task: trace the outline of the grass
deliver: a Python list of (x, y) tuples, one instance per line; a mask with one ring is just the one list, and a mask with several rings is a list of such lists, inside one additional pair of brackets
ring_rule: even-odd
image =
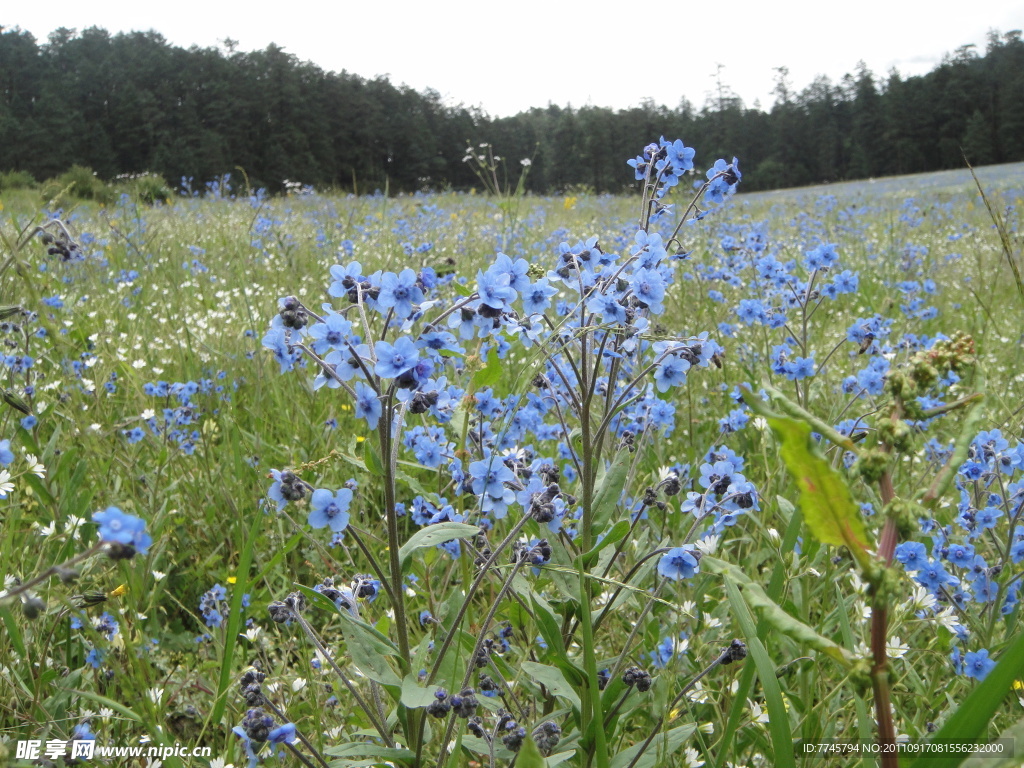
[[(146, 519), (155, 543), (147, 556), (119, 562), (89, 560), (73, 585), (52, 579), (37, 591), (49, 607), (30, 621), (15, 602), (0, 607), (0, 739), (66, 739), (88, 711), (101, 742), (129, 745), (145, 734), (158, 743), (200, 744), (237, 766), (244, 759), (231, 731), (247, 710), (232, 681), (255, 662), (277, 683), (275, 700), (321, 751), (367, 725), (326, 673), (303, 638), (268, 621), (266, 603), (332, 575), (342, 583), (368, 566), (350, 538), (334, 548), (297, 513), (274, 515), (264, 501), (269, 470), (310, 466), (303, 476), (316, 486), (335, 488), (354, 477), (363, 494), (352, 524), (372, 531), (381, 499), (363, 460), (365, 427), (343, 395), (310, 387), (313, 371), (284, 376), (260, 342), (282, 296), (297, 294), (313, 309), (325, 300), (329, 265), (356, 259), (369, 271), (429, 267), (471, 278), (499, 251), (550, 266), (557, 245), (598, 235), (604, 250), (622, 252), (631, 240), (636, 200), (615, 197), (521, 198), (513, 241), (501, 206), (481, 195), (434, 194), (403, 197), (178, 198), (153, 208), (126, 197), (106, 207), (80, 202), (59, 212), (88, 255), (65, 263), (33, 238), (0, 279), (0, 304), (18, 304), (39, 313), (38, 321), (7, 320), (5, 354), (34, 358), (29, 372), (5, 368), (3, 386), (27, 396), (39, 424), (26, 429), (12, 407), (0, 411), (0, 439), (11, 439), (13, 489), (1, 501), (0, 575), (22, 579), (70, 557), (96, 538), (90, 514), (112, 504)], [(853, 652), (867, 653), (866, 598), (842, 553), (786, 528), (795, 494), (768, 434), (754, 423), (723, 436), (718, 420), (739, 407), (730, 392), (740, 383), (776, 385), (829, 424), (872, 410), (870, 399), (850, 404), (839, 384), (867, 362), (844, 340), (849, 324), (877, 313), (893, 319), (894, 359), (901, 334), (969, 333), (976, 343), (978, 370), (955, 391), (983, 390), (989, 397), (985, 429), (1000, 428), (1012, 444), (1021, 437), (1023, 313), (1003, 249), (1018, 240), (1022, 189), (1003, 182), (984, 191), (1004, 217), (1005, 238), (994, 232), (987, 208), (967, 182), (935, 187), (911, 177), (895, 194), (861, 185), (840, 190), (744, 195), (686, 233), (693, 256), (681, 265), (660, 324), (685, 336), (708, 330), (728, 349), (721, 370), (695, 377), (675, 395), (676, 427), (668, 438), (655, 440), (630, 470), (632, 494), (653, 483), (659, 468), (683, 462), (698, 468), (710, 446), (725, 444), (744, 457), (762, 509), (744, 516), (719, 545), (718, 556), (742, 567), (786, 612)], [(738, 610), (741, 600), (704, 572), (655, 606), (638, 632), (637, 664), (667, 636), (676, 646), (664, 679), (691, 677), (735, 637), (748, 637), (758, 673), (717, 671), (673, 712), (662, 711), (671, 695), (651, 700), (650, 718), (667, 715), (666, 730), (688, 721), (701, 726), (691, 742), (708, 765), (787, 763), (781, 739), (867, 738), (871, 698), (845, 670)], [(756, 231), (780, 261), (798, 260), (817, 242), (835, 242), (842, 268), (859, 272), (859, 290), (825, 303), (790, 329), (821, 366), (829, 350), (841, 346), (814, 378), (795, 383), (768, 371), (768, 361), (787, 333), (737, 321), (734, 307), (758, 285), (740, 251), (722, 249), (723, 238), (740, 244)], [(889, 632), (904, 643), (893, 651), (891, 683), (897, 730), (917, 741), (946, 719), (978, 684), (951, 669), (952, 633), (914, 614), (912, 581), (900, 571)], [(448, 583), (470, 578), (469, 566), (431, 548), (418, 553), (409, 611), (441, 614)], [(973, 604), (961, 618), (972, 632), (964, 650), (985, 646), (996, 659), (1017, 629), (1017, 610), (1000, 617)], [(44, 219), (35, 192), (17, 188), (1, 194), (0, 227), (11, 244)], [(630, 536), (639, 553), (679, 538), (688, 523), (677, 507), (685, 493)], [(907, 497), (926, 487), (932, 471), (920, 449), (925, 439), (954, 437), (955, 427), (937, 421), (896, 471), (897, 485)], [(125, 592), (85, 612), (90, 619), (108, 610), (120, 624), (111, 640), (89, 625), (72, 630), (66, 613), (76, 593), (111, 593), (121, 584)], [(517, 621), (513, 658), (531, 658), (538, 630), (525, 606), (502, 609), (498, 618)], [(622, 617), (608, 621), (602, 664), (628, 635), (642, 596), (626, 592)], [(222, 626), (207, 626), (198, 604), (215, 583), (225, 587)], [(514, 351), (494, 388), (503, 394), (536, 363)], [(174, 394), (150, 394), (157, 381), (199, 383), (186, 415)], [(180, 441), (147, 426), (166, 410), (186, 421)], [(1013, 696), (996, 709), (991, 738), (1019, 719)], [(438, 473), (404, 466), (410, 489), (440, 487)], [(1011, 534), (1005, 520), (977, 549), (1004, 553)], [(380, 602), (363, 606), (363, 619), (387, 634), (390, 619)], [(856, 500), (880, 505), (871, 487), (855, 482)], [(952, 493), (936, 517), (951, 523), (958, 497)], [(625, 732), (634, 743), (644, 735), (642, 711)], [(94, 647), (106, 653), (98, 668), (86, 659)], [(513, 661), (503, 671), (530, 688)], [(338, 624), (322, 630), (341, 650)], [(146, 436), (132, 443), (126, 433), (139, 426)], [(556, 600), (557, 587), (544, 581), (546, 599)], [(46, 468), (33, 475), (30, 454)], [(452, 764), (470, 764), (465, 751)]]

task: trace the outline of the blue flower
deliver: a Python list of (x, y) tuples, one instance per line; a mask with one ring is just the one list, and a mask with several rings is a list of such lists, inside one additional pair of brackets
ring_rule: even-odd
[(687, 372), (691, 367), (689, 362), (674, 354), (670, 354), (660, 362), (655, 371), (655, 382), (659, 392), (665, 392), (671, 387), (685, 384)]
[(349, 520), (348, 510), (353, 496), (352, 490), (343, 488), (335, 494), (326, 489), (315, 489), (310, 498), (310, 504), (311, 510), (308, 517), (308, 524), (315, 529), (328, 527), (337, 534), (347, 527)]
[(383, 378), (397, 378), (402, 374), (415, 368), (419, 359), (417, 349), (412, 339), (406, 336), (402, 336), (396, 340), (394, 345), (382, 341), (377, 343), (375, 347), (377, 358), (377, 363), (374, 370), (377, 375)]
[(686, 547), (677, 547), (664, 554), (658, 563), (658, 571), (661, 576), (672, 580), (689, 579), (699, 572), (699, 558), (694, 556), (692, 550)]
[(103, 511), (95, 513), (91, 519), (100, 524), (99, 536), (102, 541), (111, 542), (132, 546), (138, 554), (145, 555), (152, 542), (152, 538), (145, 533), (145, 521), (133, 515), (127, 515), (115, 506), (110, 506)]
[(283, 743), (292, 744), (296, 739), (296, 726), (292, 723), (286, 723), (270, 731), (267, 736), (267, 740), (272, 744), (279, 744)]
[(31, 414), (21, 419), (20, 422), (21, 427), (26, 430), (30, 430), (36, 426), (38, 422), (37, 417)]
[(424, 297), (422, 291), (417, 283), (417, 275), (412, 269), (406, 268), (399, 275), (389, 272), (383, 274), (380, 281), (380, 292), (377, 298), (377, 306), (383, 309), (393, 309), (396, 316), (401, 319), (408, 318), (413, 312), (413, 305), (422, 302)]
[(527, 317), (531, 315), (545, 312), (550, 306), (550, 299), (557, 293), (557, 289), (550, 285), (547, 278), (545, 277), (530, 285), (522, 291), (522, 300), (524, 313)]
[(369, 386), (362, 382), (356, 382), (354, 389), (356, 394), (355, 403), (355, 416), (366, 420), (370, 429), (376, 429), (382, 414), (382, 405), (376, 392)]
[(982, 649), (976, 652), (969, 652), (964, 656), (963, 663), (963, 673), (969, 677), (982, 681), (996, 665), (995, 661), (988, 658), (989, 653), (987, 649)]
[(322, 355), (331, 349), (340, 349), (344, 348), (352, 333), (352, 324), (339, 313), (329, 313), (323, 322), (314, 324), (307, 329), (312, 340), (311, 347), (317, 355)]
[(0, 465), (5, 466), (11, 464), (14, 460), (15, 456), (10, 447), (10, 439), (0, 440)]

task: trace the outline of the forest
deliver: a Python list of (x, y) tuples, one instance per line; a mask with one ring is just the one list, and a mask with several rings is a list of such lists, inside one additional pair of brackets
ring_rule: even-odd
[[(536, 193), (624, 191), (623, 158), (635, 154), (637, 137), (677, 136), (702, 149), (698, 164), (709, 165), (716, 157), (739, 157), (746, 191), (963, 167), (965, 158), (976, 165), (1024, 160), (1024, 45), (1020, 31), (990, 32), (984, 52), (968, 44), (945, 56), (941, 64), (925, 76), (877, 75), (861, 64), (837, 83), (823, 77), (796, 91), (785, 67), (777, 67), (774, 105), (747, 107), (722, 81), (700, 109), (684, 99), (673, 108), (646, 101), (631, 109), (546, 105), (509, 117), (492, 117), (476, 107), (447, 104), (436, 90), (417, 91), (384, 78), (367, 79), (348, 72), (328, 72), (273, 45), (261, 51), (243, 52), (230, 40), (220, 48), (176, 47), (155, 31), (111, 34), (103, 29), (57, 29), (44, 43), (17, 27), (0, 30), (0, 172), (19, 172), (41, 182), (77, 165), (89, 168), (102, 180), (150, 171), (176, 185), (190, 178), (195, 185), (241, 170), (252, 185), (279, 192), (287, 181), (353, 192), (467, 189), (480, 184), (466, 158), (467, 146), (487, 143), (508, 162), (509, 183), (514, 184), (523, 158), (531, 161), (526, 190)], [(685, 73), (685, 56), (676, 66)]]

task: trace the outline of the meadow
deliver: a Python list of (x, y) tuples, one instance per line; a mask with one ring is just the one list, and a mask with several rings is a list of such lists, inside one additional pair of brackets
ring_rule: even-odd
[[(968, 753), (916, 754), (929, 739), (984, 743), (1021, 730), (1024, 666), (1018, 604), (1024, 557), (1023, 292), (1019, 279), (1022, 165), (980, 169), (984, 197), (967, 172), (746, 195), (730, 163), (690, 175), (682, 145), (655, 146), (636, 158), (637, 195), (532, 197), (487, 175), (489, 191), (353, 197), (301, 189), (273, 198), (228, 178), (151, 206), (129, 187), (109, 206), (21, 189), (0, 196), (0, 300), (4, 401), (0, 416), (0, 765), (35, 765), (22, 743), (35, 739), (56, 764), (71, 739), (105, 746), (178, 745), (162, 765), (631, 766), (897, 765), (870, 745), (906, 742), (899, 765), (960, 765)], [(96, 757), (101, 764), (156, 765), (156, 758)], [(804, 744), (832, 749), (803, 757)]]

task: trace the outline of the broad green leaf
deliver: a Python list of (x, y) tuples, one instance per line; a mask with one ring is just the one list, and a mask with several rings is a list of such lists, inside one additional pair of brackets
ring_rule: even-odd
[(503, 361), (499, 358), (496, 346), (492, 346), (489, 351), (487, 357), (484, 367), (476, 371), (472, 377), (472, 384), (473, 388), (478, 390), (484, 388), (490, 387), (500, 381), (503, 373), (504, 365)]
[(521, 666), (523, 671), (535, 680), (543, 685), (553, 694), (571, 702), (577, 709), (581, 709), (581, 701), (573, 686), (568, 683), (560, 670), (554, 667), (530, 661), (522, 661)]
[(612, 461), (595, 493), (592, 508), (593, 521), (595, 526), (600, 526), (611, 518), (618, 503), (627, 479), (633, 456), (628, 450), (622, 449), (617, 452)]
[(643, 741), (617, 754), (611, 761), (610, 768), (625, 768), (632, 765), (636, 768), (655, 768), (675, 764), (668, 757), (680, 748), (683, 744), (696, 730), (696, 724), (689, 723), (672, 729), (656, 736), (634, 764), (633, 760), (643, 748)]
[(554, 768), (557, 766), (562, 764), (572, 758), (576, 753), (576, 749), (571, 749), (567, 751), (557, 753), (546, 758), (544, 765), (548, 768)]
[(330, 761), (333, 767), (346, 766), (353, 768), (357, 765), (379, 765), (382, 760), (409, 760), (415, 758), (415, 753), (407, 749), (399, 748), (389, 748), (366, 741), (364, 742), (349, 742), (326, 748), (324, 752), (331, 757), (344, 758), (377, 758), (368, 762), (356, 762), (350, 760)]
[(785, 417), (771, 416), (766, 419), (781, 442), (780, 453), (787, 468), (800, 490), (799, 504), (809, 531), (821, 542), (847, 548), (864, 571), (871, 566), (870, 544), (858, 505), (854, 501), (846, 481), (820, 453), (811, 435), (811, 427), (806, 423)]
[(405, 707), (415, 709), (425, 707), (435, 700), (434, 692), (437, 687), (425, 688), (419, 685), (418, 675), (413, 674), (409, 674), (402, 681), (401, 702)]
[[(936, 741), (953, 741), (967, 743), (987, 741), (986, 732), (989, 722), (1010, 692), (1015, 680), (1024, 676), (1024, 634), (1019, 634), (1010, 646), (1003, 651), (997, 664), (959, 706), (932, 738)], [(953, 768), (961, 763), (968, 754), (928, 754), (919, 757), (910, 768)]]
[(701, 566), (708, 571), (723, 576), (727, 585), (731, 584), (735, 586), (747, 605), (772, 627), (807, 647), (826, 654), (847, 668), (851, 667), (859, 660), (853, 654), (789, 614), (767, 596), (759, 584), (748, 577), (740, 568), (713, 557), (706, 556), (701, 559)]
[(442, 522), (422, 528), (414, 533), (399, 549), (399, 558), (403, 566), (415, 550), (434, 547), (449, 540), (469, 538), (479, 533), (479, 527), (462, 523), (450, 522)]
[(732, 611), (745, 637), (749, 653), (754, 662), (765, 697), (769, 719), (769, 727), (774, 754), (773, 765), (779, 768), (795, 768), (795, 763), (791, 732), (788, 717), (775, 671), (775, 664), (768, 655), (759, 638), (751, 615), (737, 585), (726, 577), (725, 584)]
[(630, 530), (630, 522), (626, 520), (621, 520), (616, 523), (610, 529), (591, 550), (583, 555), (583, 561), (584, 567), (589, 567), (596, 561), (600, 552), (607, 547), (622, 540)]
[(373, 475), (377, 477), (384, 477), (386, 473), (385, 467), (371, 440), (367, 440), (363, 442), (363, 459), (367, 470)]

